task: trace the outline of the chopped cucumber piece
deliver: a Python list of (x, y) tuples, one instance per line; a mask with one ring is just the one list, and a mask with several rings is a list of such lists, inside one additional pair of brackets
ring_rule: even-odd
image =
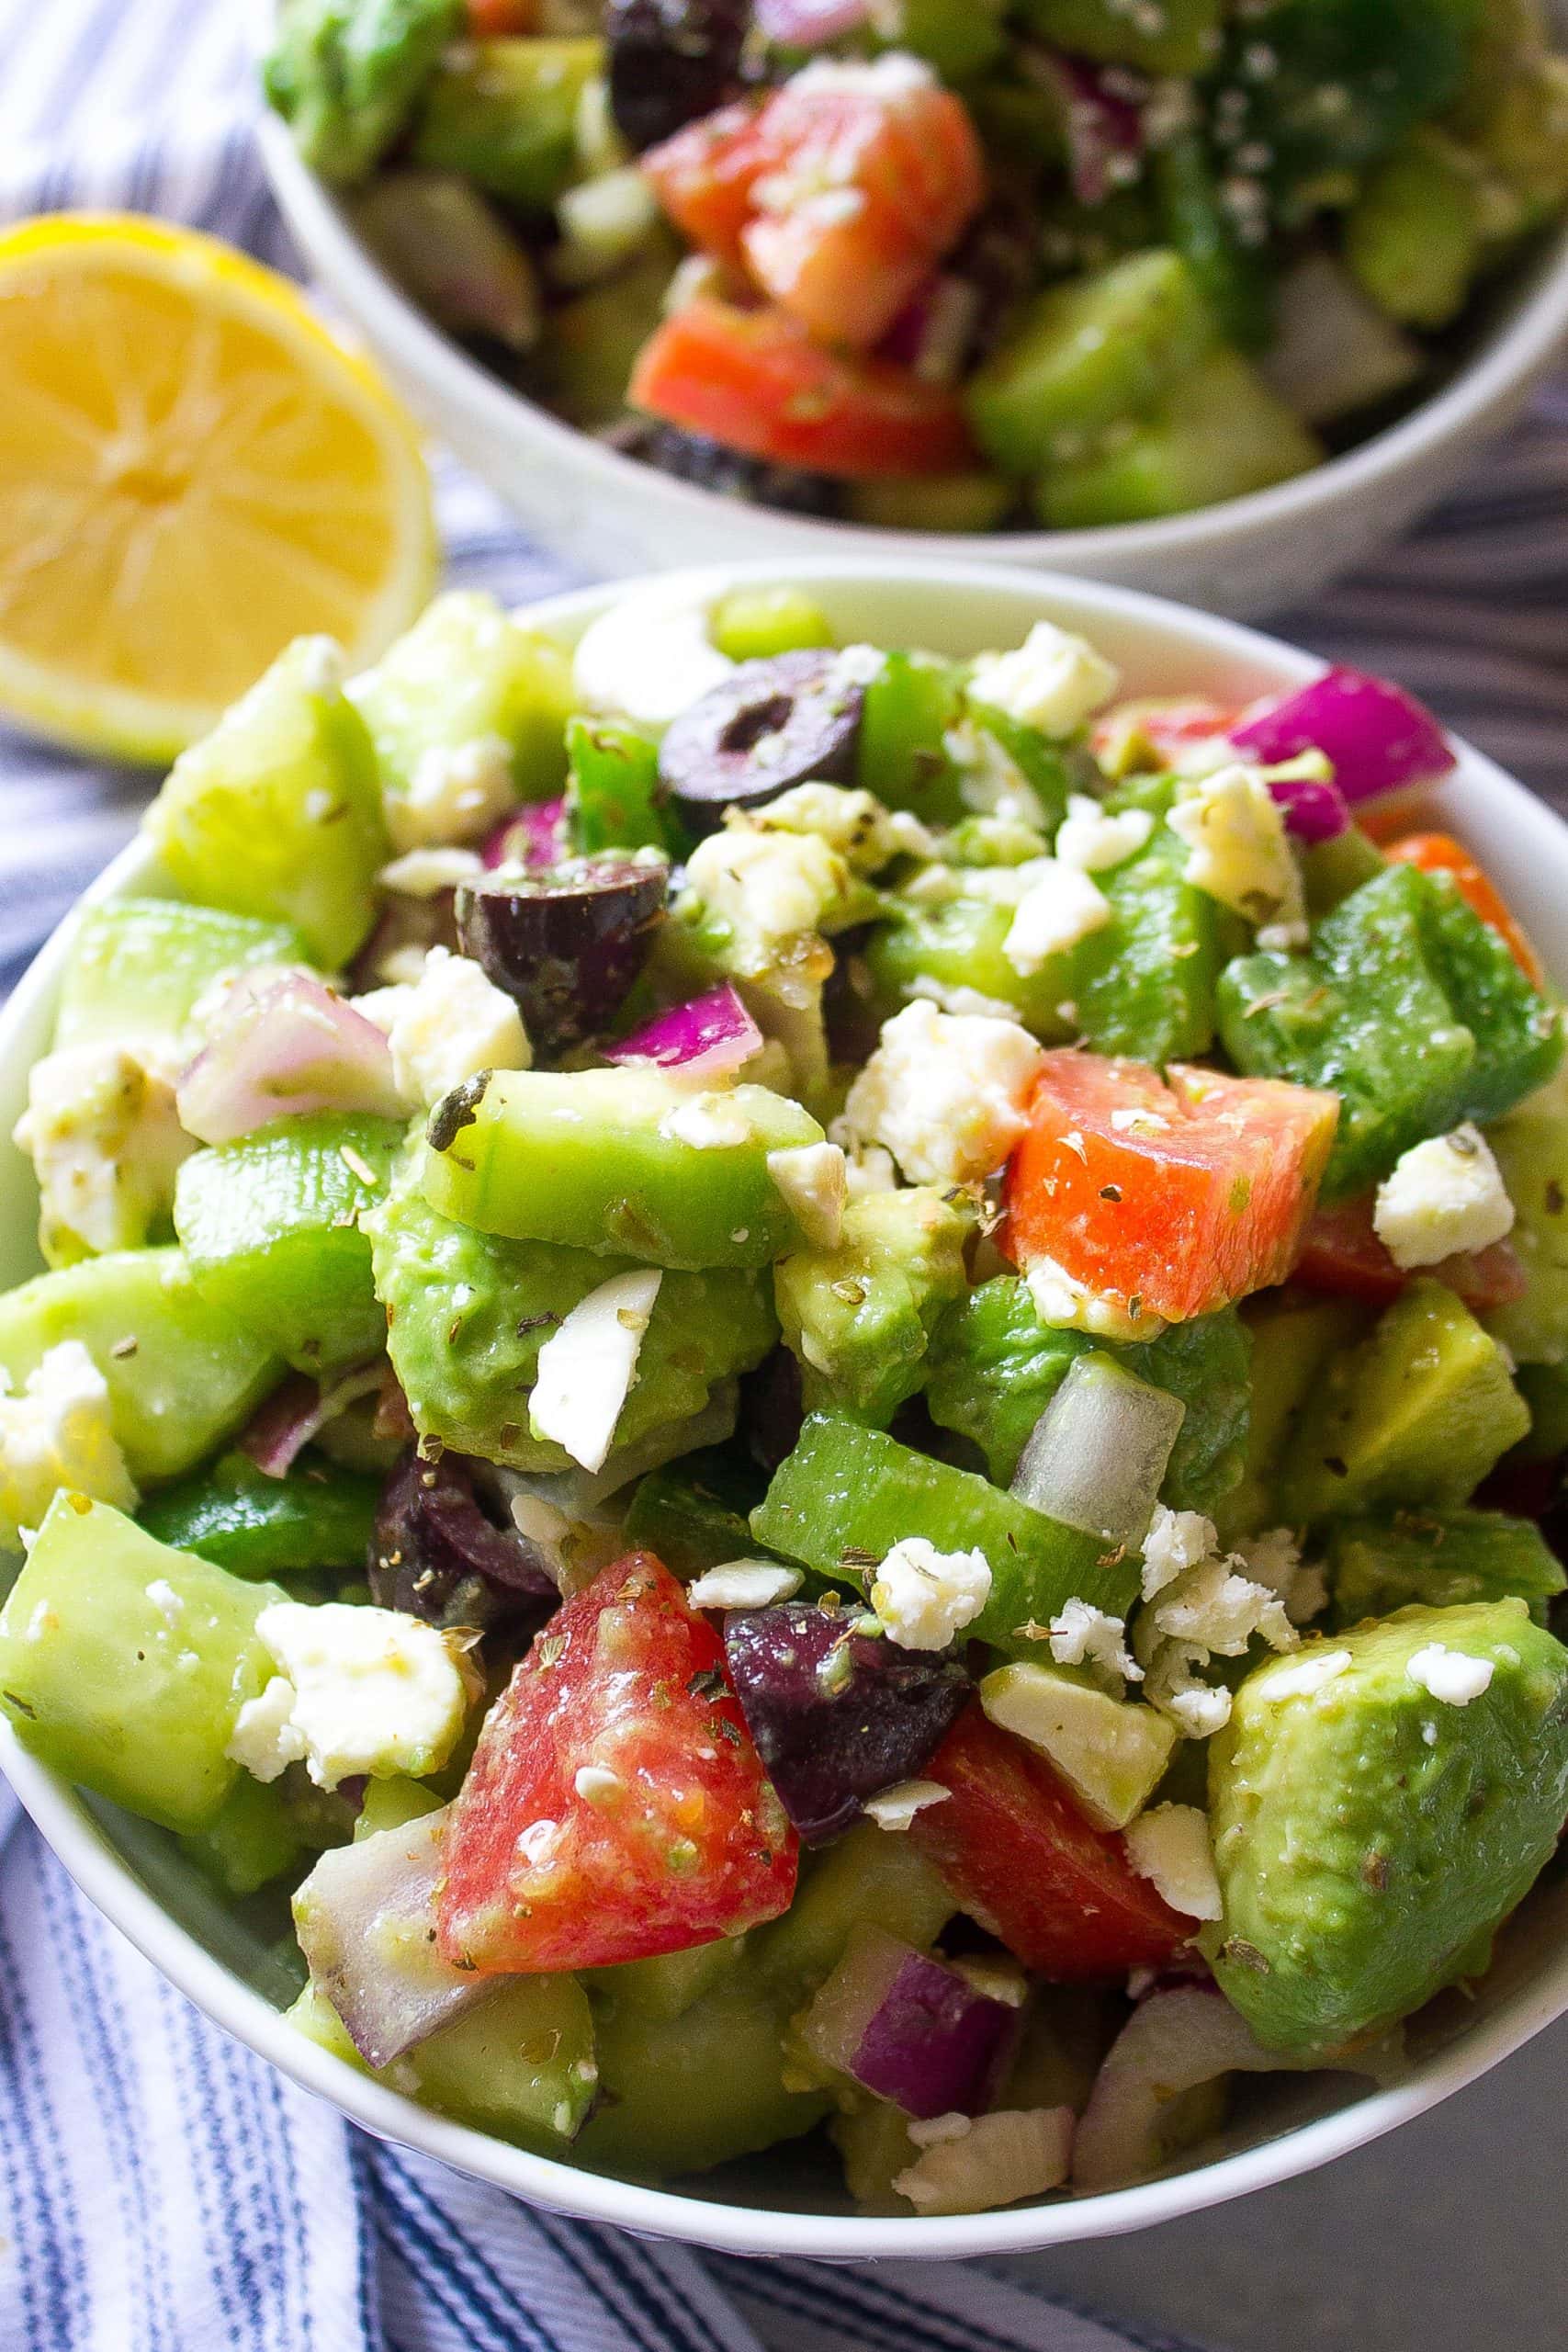
[(1486, 191), (1478, 167), (1457, 143), (1431, 130), (1417, 133), (1372, 174), (1345, 220), (1344, 254), (1354, 280), (1387, 317), (1400, 324), (1430, 331), (1447, 325), (1464, 306), (1486, 248)]
[(980, 1684), (981, 1704), (989, 1719), (1043, 1754), (1071, 1787), (1089, 1818), (1104, 1830), (1122, 1829), (1145, 1804), (1169, 1765), (1179, 1736), (1175, 1725), (1149, 1705), (1112, 1698), (1082, 1675), (1032, 1660), (994, 1669)]
[(310, 1848), (279, 1782), (262, 1783), (242, 1771), (218, 1812), (205, 1828), (186, 1835), (181, 1841), (184, 1852), (221, 1892), (236, 1897), (248, 1896), (288, 1871)]
[(213, 1466), (154, 1496), (138, 1513), (139, 1523), (153, 1539), (181, 1551), (193, 1553), (239, 1577), (254, 1579), (363, 1566), (373, 1536), (379, 1483), (308, 1455), (305, 1467), (280, 1477), (265, 1475), (244, 1453), (223, 1454)]
[(709, 616), (708, 634), (715, 647), (733, 662), (773, 658), (788, 651), (834, 646), (837, 640), (833, 628), (818, 605), (802, 590), (784, 587), (748, 587), (732, 591), (719, 599)]
[(583, 89), (601, 73), (605, 51), (600, 40), (531, 37), (472, 41), (448, 51), (429, 85), (412, 151), (416, 162), (452, 172), (515, 205), (538, 211), (549, 207), (570, 183), (578, 165), (577, 118)]
[(128, 1809), (180, 1832), (200, 1831), (218, 1815), (240, 1770), (226, 1754), (242, 1705), (261, 1691), (272, 1669), (254, 1626), (261, 1609), (284, 1597), (278, 1588), (242, 1581), (192, 1555), (169, 1550), (111, 1508), (63, 1492), (52, 1503), (0, 1618), (0, 1702), (24, 1745), (51, 1767)]
[(724, 1978), (676, 2017), (652, 2018), (625, 2000), (595, 2002), (597, 2052), (604, 2098), (582, 2132), (577, 2152), (590, 2164), (656, 2177), (701, 2170), (807, 2132), (819, 2121), (829, 2105), (827, 2094), (786, 2088), (784, 2039), (786, 2015), (759, 1996), (751, 1983)]
[(1011, 1012), (1043, 1043), (1062, 1042), (1075, 1035), (1075, 1023), (1064, 1008), (1072, 1002), (1074, 962), (1071, 950), (1049, 956), (1037, 970), (1023, 976), (1003, 951), (1016, 909), (990, 899), (960, 895), (947, 900), (916, 904), (893, 899), (888, 901), (889, 921), (876, 926), (863, 956), (875, 984), (879, 1001), (886, 1011), (927, 994), (953, 1011), (983, 1011), (979, 998), (1002, 1013)]
[(221, 975), (259, 966), (291, 965), (309, 961), (304, 940), (295, 927), (161, 898), (137, 898), (85, 910), (61, 984), (54, 1038), (57, 1049), (97, 1043), (118, 1045), (152, 1068), (178, 1069), (201, 1042), (191, 1032), (191, 1012), (207, 989)]

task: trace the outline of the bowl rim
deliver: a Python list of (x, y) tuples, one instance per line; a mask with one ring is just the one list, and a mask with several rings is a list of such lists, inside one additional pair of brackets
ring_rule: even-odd
[[(1466, 2086), (1568, 2011), (1568, 1945), (1502, 1994), (1494, 2008), (1404, 2080), (1208, 2163), (1097, 2196), (954, 2217), (851, 2216), (738, 2204), (581, 2169), (442, 2117), (310, 2042), (165, 1909), (72, 1785), (21, 1747), (10, 1724), (0, 1717), (0, 1770), (80, 1890), (197, 2007), (303, 2088), (327, 2100), (378, 2137), (411, 2147), (527, 2201), (584, 2220), (738, 2255), (850, 2260), (1012, 2256), (1154, 2226), (1290, 2179), (1382, 2136)], [(1143, 592), (1058, 575), (1013, 572), (983, 563), (914, 559), (897, 570), (863, 555), (823, 560), (773, 558), (654, 574), (661, 590), (683, 583), (697, 594), (732, 584), (838, 584), (1011, 602), (1021, 623), (1047, 615), (1092, 633), (1098, 621), (1124, 624), (1198, 670), (1233, 664), (1288, 687), (1322, 673), (1321, 660), (1263, 633)], [(47, 1018), (82, 909), (124, 894), (157, 874), (150, 849), (135, 841), (104, 871), (53, 933), (0, 1012), (0, 1089), (19, 1078), (30, 1034)], [(1568, 825), (1483, 754), (1455, 736), (1459, 778), (1501, 809), (1501, 825), (1523, 836), (1523, 853), (1568, 870)], [(651, 583), (649, 577), (559, 594), (519, 608), (530, 624), (570, 635), (611, 605)]]
[[(1484, 432), (1493, 417), (1540, 379), (1568, 341), (1568, 220), (1543, 239), (1525, 268), (1533, 277), (1504, 320), (1443, 385), (1380, 433), (1284, 482), (1175, 516), (1073, 530), (948, 534), (765, 511), (773, 544), (826, 555), (833, 546), (891, 556), (919, 552), (1069, 572), (1079, 563), (1156, 564), (1308, 526), (1321, 505), (1370, 498), (1470, 432)], [(491, 373), (430, 321), (367, 251), (332, 190), (299, 156), (286, 123), (265, 105), (257, 124), (260, 149), (276, 195), (308, 258), (366, 334), (416, 382), (434, 413), (460, 415), (478, 437), (531, 446), (540, 459), (566, 467), (612, 502), (618, 491), (676, 516), (737, 509), (738, 503), (619, 452)], [(260, 57), (269, 38), (274, 0), (252, 0), (249, 13), (254, 51)], [(738, 506), (738, 532), (748, 510)]]

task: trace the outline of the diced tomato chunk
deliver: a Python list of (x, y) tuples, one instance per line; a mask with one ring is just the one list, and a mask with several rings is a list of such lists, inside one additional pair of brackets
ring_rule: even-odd
[(1280, 1080), (1238, 1078), (1173, 1064), (1165, 1080), (1149, 1067), (1068, 1047), (1048, 1054), (1030, 1106), (1030, 1126), (1011, 1157), (1005, 1180), (1002, 1248), (1023, 1269), (1047, 1259), (1124, 1315), (1178, 1321), (1204, 1314), (1282, 1280), (1295, 1263), (1338, 1117), (1337, 1097)]
[(847, 477), (910, 476), (962, 471), (975, 463), (973, 444), (957, 398), (886, 363), (846, 358), (815, 345), (800, 324), (777, 309), (747, 310), (703, 297), (663, 322), (640, 352), (627, 394), (633, 407), (770, 462)]
[(1425, 832), (1404, 836), (1389, 844), (1385, 854), (1390, 859), (1412, 865), (1426, 874), (1448, 874), (1477, 916), (1501, 934), (1527, 978), (1538, 989), (1543, 985), (1544, 970), (1534, 946), (1488, 876), (1459, 841), (1439, 832)]
[(1089, 741), (1097, 759), (1133, 735), (1148, 744), (1163, 758), (1170, 759), (1190, 745), (1226, 733), (1241, 715), (1236, 707), (1197, 696), (1151, 700), (1118, 705), (1092, 725)]
[(947, 1799), (919, 1810), (908, 1832), (926, 1850), (957, 1901), (994, 1931), (1024, 1965), (1061, 1983), (1112, 1978), (1136, 1966), (1157, 1966), (1191, 1936), (1195, 1924), (1176, 1913), (1130, 1865), (1122, 1838), (1099, 1830), (1087, 1820), (1049, 1763), (1022, 1742), (990, 1724), (976, 1703), (965, 1713), (922, 1774), (951, 1792)]
[[(1374, 1195), (1364, 1194), (1353, 1200), (1317, 1209), (1307, 1227), (1293, 1278), (1312, 1289), (1355, 1296), (1373, 1305), (1388, 1305), (1414, 1276), (1401, 1270), (1376, 1234), (1373, 1224)], [(1520, 1256), (1506, 1239), (1476, 1252), (1461, 1252), (1419, 1272), (1446, 1283), (1474, 1313), (1483, 1314), (1524, 1297), (1529, 1281)]]
[(857, 78), (804, 73), (784, 85), (766, 106), (759, 128), (773, 160), (751, 191), (755, 211), (740, 240), (751, 273), (769, 294), (822, 339), (864, 351), (879, 342), (932, 265), (949, 250), (982, 201), (986, 175), (979, 140), (964, 102), (931, 80), (899, 79), (874, 66)]
[(477, 40), (530, 35), (538, 29), (538, 0), (465, 0), (465, 31), (469, 38)]
[(556, 1615), (490, 1713), (451, 1816), (438, 1911), (439, 1949), (452, 1963), (488, 1973), (543, 1973), (607, 1965), (701, 1945), (778, 1916), (793, 1898), (799, 1850), (725, 1679), (721, 1639), (690, 1607), (677, 1580), (651, 1555), (637, 1554), (610, 1566)]
[(773, 153), (763, 132), (760, 112), (749, 103), (736, 103), (700, 119), (644, 153), (639, 163), (668, 218), (695, 246), (739, 269), (743, 266), (741, 234), (751, 215), (754, 181), (768, 168)]

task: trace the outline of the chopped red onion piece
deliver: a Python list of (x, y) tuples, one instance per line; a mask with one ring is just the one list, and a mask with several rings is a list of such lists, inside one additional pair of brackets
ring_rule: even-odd
[(508, 818), (489, 836), (482, 848), (482, 863), (490, 870), (506, 865), (520, 865), (529, 869), (554, 866), (570, 854), (564, 797), (528, 806)]
[(494, 1989), (501, 1979), (456, 1969), (438, 1956), (433, 1934), (435, 1890), (444, 1868), (443, 1839), (449, 1806), (395, 1829), (380, 1831), (322, 1855), (292, 1899), (296, 1931), (314, 1984), (336, 2011), (362, 2059), (380, 2068), (436, 2032)]
[(201, 1142), (217, 1145), (243, 1137), (283, 1117), (319, 1111), (358, 1112), (401, 1119), (406, 1109), (394, 1083), (390, 1049), (385, 1034), (318, 979), (299, 972), (236, 983), (214, 1021), (207, 1047), (186, 1069), (176, 1086), (179, 1123)]
[(1335, 667), (1296, 692), (1253, 707), (1230, 731), (1230, 741), (1249, 758), (1267, 765), (1282, 763), (1309, 749), (1319, 749), (1332, 763), (1336, 784), (1347, 803), (1353, 806), (1411, 783), (1430, 781), (1451, 770), (1456, 758), (1439, 725), (1423, 706), (1393, 684), (1348, 667)]
[(301, 1450), (331, 1421), (361, 1397), (381, 1389), (384, 1367), (378, 1363), (354, 1368), (325, 1385), (302, 1374), (290, 1374), (261, 1406), (237, 1441), (238, 1446), (266, 1476), (286, 1477)]
[(864, 1926), (854, 1933), (844, 1958), (818, 1992), (800, 2025), (804, 2040), (819, 2060), (917, 2118), (982, 2111), (994, 2088), (1017, 2029), (1018, 2013), (1011, 2005), (980, 1991), (957, 1972), (876, 1928)]
[(1287, 831), (1308, 845), (1334, 840), (1353, 823), (1349, 808), (1337, 783), (1318, 777), (1269, 777), (1270, 793), (1284, 813)]
[(810, 49), (825, 45), (858, 29), (867, 19), (870, 13), (869, 0), (757, 0), (753, 12), (755, 23), (767, 40), (790, 48)]
[(1139, 1542), (1146, 1532), (1185, 1411), (1183, 1402), (1131, 1374), (1109, 1355), (1093, 1352), (1076, 1358), (1027, 1441), (1011, 1483), (1011, 1492), (1041, 1513), (1115, 1544)]
[(949, 273), (930, 276), (916, 290), (878, 347), (880, 356), (908, 368), (919, 379), (939, 385), (953, 384), (960, 375), (969, 353), (982, 309), (981, 290), (973, 281)]
[(727, 982), (700, 997), (661, 1012), (636, 1033), (605, 1051), (605, 1059), (619, 1065), (637, 1064), (681, 1069), (685, 1076), (720, 1076), (739, 1069), (762, 1047), (762, 1035), (733, 986)]
[(1100, 70), (1088, 62), (1029, 45), (1023, 50), (1023, 69), (1031, 79), (1055, 95), (1062, 109), (1067, 143), (1069, 174), (1074, 195), (1084, 205), (1098, 206), (1134, 175), (1126, 165), (1141, 154), (1145, 142), (1143, 117), (1138, 105), (1110, 88)]

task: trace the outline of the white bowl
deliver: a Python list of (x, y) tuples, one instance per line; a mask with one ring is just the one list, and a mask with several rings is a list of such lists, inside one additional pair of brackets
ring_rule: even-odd
[[(870, 2218), (850, 2212), (831, 2170), (789, 2146), (701, 2179), (689, 2190), (638, 2186), (530, 2154), (430, 2113), (299, 2036), (277, 2014), (293, 1992), (267, 1942), (213, 1894), (166, 1834), (80, 1794), (26, 1752), (0, 1719), (0, 1766), (83, 1891), (187, 1996), (250, 2047), (377, 2134), (417, 2148), (528, 2200), (588, 2219), (743, 2254), (848, 2258), (1007, 2255), (1144, 2228), (1297, 2175), (1381, 2135), (1465, 2086), (1568, 2009), (1568, 1876), (1550, 1872), (1500, 1940), (1498, 1961), (1473, 2000), (1438, 2002), (1412, 2027), (1415, 2069), (1397, 2087), (1359, 2095), (1344, 2076), (1271, 2077), (1253, 2088), (1244, 2113), (1225, 2132), (1146, 2184), (1096, 2197), (949, 2219)], [(928, 646), (956, 656), (1017, 642), (1041, 616), (1089, 634), (1121, 667), (1130, 692), (1203, 691), (1233, 702), (1305, 680), (1321, 666), (1306, 655), (1236, 626), (1114, 588), (951, 562), (909, 561), (892, 577), (875, 562), (844, 560), (730, 566), (704, 576), (715, 583), (787, 581), (818, 600), (844, 636)], [(1458, 768), (1422, 805), (1468, 840), (1540, 943), (1558, 946), (1558, 979), (1568, 980), (1561, 910), (1568, 900), (1568, 828), (1478, 752), (1461, 746)], [(7, 1133), (24, 1103), (28, 1066), (46, 1048), (73, 917), (51, 940), (0, 1016), (0, 1132)], [(37, 1271), (28, 1238), (37, 1208), (30, 1169), (17, 1151), (0, 1152), (0, 1285)], [(623, 590), (599, 588), (535, 605), (527, 617), (569, 643)], [(133, 845), (93, 886), (89, 903), (146, 888), (158, 878), (147, 853)]]
[(331, 192), (303, 164), (282, 120), (269, 112), (259, 125), (263, 156), (286, 219), (330, 295), (365, 335), (421, 418), (515, 511), (531, 534), (580, 572), (609, 575), (766, 554), (814, 561), (840, 551), (896, 566), (923, 559), (988, 561), (1134, 585), (1239, 617), (1284, 609), (1344, 573), (1441, 498), (1486, 441), (1507, 426), (1568, 339), (1568, 227), (1534, 257), (1498, 301), (1496, 318), (1450, 381), (1382, 433), (1301, 477), (1220, 505), (1163, 520), (1082, 530), (961, 535), (890, 530), (797, 516), (730, 500), (616, 452), (505, 385), (433, 325), (370, 255)]

